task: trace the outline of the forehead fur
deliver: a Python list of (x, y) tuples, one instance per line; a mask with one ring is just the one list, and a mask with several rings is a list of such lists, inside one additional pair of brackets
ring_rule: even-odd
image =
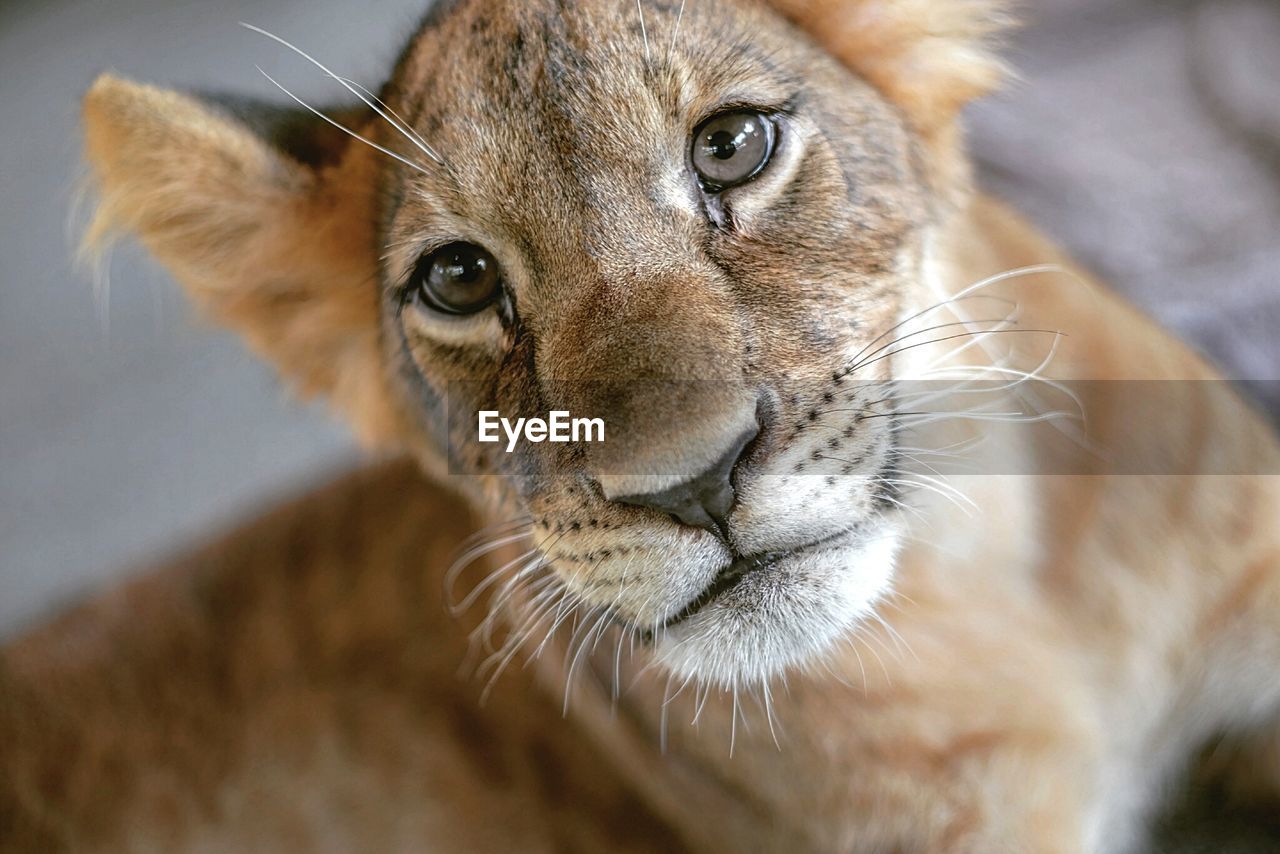
[(464, 0), (434, 17), (413, 40), (388, 89), (410, 120), (449, 160), (448, 181), (428, 188), (465, 216), (465, 206), (489, 202), (496, 175), (502, 178), (501, 196), (521, 199), (521, 209), (532, 222), (542, 222), (553, 209), (563, 216), (566, 202), (604, 202), (592, 195), (603, 188), (564, 181), (589, 159), (594, 173), (617, 171), (617, 177), (661, 177), (640, 174), (654, 158), (683, 161), (685, 124), (722, 104), (735, 100), (777, 107), (794, 92), (798, 81), (759, 44), (759, 12), (717, 4), (718, 15), (689, 10), (681, 17), (676, 6), (647, 8), (643, 20), (636, 4), (530, 2), (517, 5), (496, 0)]
[(706, 61), (701, 73), (729, 81), (771, 64), (770, 49), (761, 44), (769, 28), (790, 30), (791, 40), (800, 35), (766, 7), (741, 0), (717, 0), (709, 4), (631, 3), (626, 0), (588, 0), (584, 2), (537, 0), (515, 4), (501, 0), (457, 0), (436, 5), (402, 54), (391, 83), (404, 94), (421, 92), (435, 80), (449, 87), (489, 80), (508, 84), (500, 88), (481, 88), (488, 107), (527, 107), (521, 96), (554, 96), (562, 86), (590, 79), (608, 83), (612, 95), (635, 86), (651, 90), (654, 77), (680, 70), (677, 58)]
[[(513, 4), (501, 0), (443, 0), (435, 5), (404, 51), (387, 88), (388, 99), (401, 103), (427, 135), (482, 128), (497, 116), (508, 122), (543, 120), (543, 129), (609, 130), (607, 118), (641, 130), (663, 111), (673, 115), (701, 96), (724, 103), (735, 90), (770, 83), (786, 90), (816, 83), (836, 61), (852, 73), (842, 83), (867, 82), (904, 118), (930, 151), (929, 180), (941, 194), (962, 191), (968, 180), (955, 134), (955, 115), (964, 103), (996, 86), (1004, 68), (991, 48), (1009, 21), (999, 0), (731, 0), (632, 3), (625, 0), (535, 0)], [(597, 157), (618, 147), (616, 136), (591, 155)]]
[[(393, 210), (408, 202), (416, 226), (426, 231), (492, 228), (527, 252), (535, 248), (557, 255), (583, 248), (600, 255), (626, 249), (624, 232), (639, 233), (654, 204), (688, 193), (688, 136), (700, 120), (727, 107), (821, 111), (831, 90), (841, 91), (841, 122), (861, 130), (840, 141), (843, 146), (894, 149), (899, 159), (908, 143), (896, 114), (884, 101), (764, 5), (730, 1), (686, 5), (613, 2), (562, 3), (546, 0), (517, 4), (495, 0), (462, 0), (434, 13), (408, 46), (387, 89), (387, 97), (444, 157), (448, 166), (427, 177), (401, 171), (405, 185), (392, 192)], [(497, 234), (474, 233), (458, 235), (482, 242), (499, 239)], [(850, 110), (850, 91), (863, 95)], [(878, 152), (862, 151), (869, 164)]]

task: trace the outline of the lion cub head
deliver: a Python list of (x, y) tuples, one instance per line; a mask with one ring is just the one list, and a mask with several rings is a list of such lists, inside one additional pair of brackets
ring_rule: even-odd
[[(377, 97), (341, 78), (358, 107), (324, 113), (178, 94), (103, 76), (85, 98), (87, 147), (104, 199), (91, 239), (120, 227), (134, 230), (212, 315), (237, 329), (304, 392), (328, 395), (367, 441), (411, 448), (428, 468), (477, 485), (476, 497), (528, 518), (537, 553), (511, 571), (543, 582), (533, 605), (569, 601), (642, 633), (660, 660), (679, 674), (735, 686), (813, 660), (867, 613), (890, 586), (898, 534), (893, 405), (880, 383), (894, 375), (884, 335), (919, 302), (930, 234), (966, 189), (954, 123), (959, 106), (994, 83), (999, 66), (981, 49), (995, 12), (974, 0), (698, 0), (689, 3), (457, 0), (430, 12)], [(604, 421), (605, 442), (479, 442), (476, 414), (484, 410), (513, 420), (560, 411)]]

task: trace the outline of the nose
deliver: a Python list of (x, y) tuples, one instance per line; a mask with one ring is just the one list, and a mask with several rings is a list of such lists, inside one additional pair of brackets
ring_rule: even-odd
[(705, 529), (728, 541), (727, 519), (736, 498), (732, 482), (732, 474), (746, 447), (758, 434), (760, 427), (753, 425), (732, 442), (727, 452), (707, 470), (691, 479), (658, 492), (640, 495), (619, 496), (615, 500), (621, 503), (656, 509), (670, 515), (684, 524)]

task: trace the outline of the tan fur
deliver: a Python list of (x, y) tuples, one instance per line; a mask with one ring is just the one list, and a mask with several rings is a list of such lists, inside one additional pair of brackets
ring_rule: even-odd
[[(104, 192), (104, 223), (134, 230), (219, 319), (237, 328), (303, 390), (329, 395), (363, 433), (444, 473), (443, 438), (466, 434), (423, 404), (464, 377), (463, 400), (515, 406), (541, 393), (608, 410), (628, 458), (670, 473), (713, 457), (748, 388), (774, 389), (767, 439), (728, 523), (733, 541), (762, 547), (846, 513), (889, 532), (919, 524), (895, 558), (850, 546), (843, 564), (781, 576), (804, 607), (778, 615), (778, 596), (740, 600), (754, 626), (719, 599), (699, 613), (701, 636), (660, 630), (628, 656), (622, 646), (717, 572), (715, 538), (611, 498), (610, 477), (635, 478), (590, 448), (566, 460), (541, 447), (506, 458), (463, 453), (452, 478), (491, 519), (528, 511), (547, 566), (537, 578), (582, 612), (532, 656), (544, 634), (515, 635), (486, 617), (485, 603), (519, 622), (533, 589), (511, 583), (454, 622), (444, 616), (447, 558), (474, 524), (451, 497), (398, 462), (353, 477), (7, 646), (0, 660), (0, 838), (16, 850), (408, 850), (732, 850), (1060, 852), (1132, 850), (1164, 791), (1211, 738), (1229, 736), (1215, 769), (1254, 799), (1276, 799), (1280, 721), (1280, 446), (1261, 417), (1219, 385), (1205, 362), (1080, 273), (1007, 209), (970, 191), (956, 124), (958, 107), (996, 82), (999, 66), (986, 49), (1000, 10), (969, 0), (691, 3), (678, 40), (675, 9), (648, 8), (649, 68), (635, 19), (604, 3), (580, 3), (561, 17), (547, 3), (459, 2), (410, 44), (383, 96), (439, 149), (448, 166), (408, 175), (354, 144), (329, 168), (296, 162), (197, 100), (105, 77), (86, 97), (88, 153)], [(910, 512), (878, 507), (857, 476), (804, 474), (831, 441), (875, 459), (883, 420), (843, 421), (841, 361), (901, 317), (1001, 272), (1050, 261), (1065, 270), (994, 281), (983, 293), (1018, 308), (1019, 328), (1054, 330), (1051, 377), (1074, 384), (1084, 423), (944, 424), (943, 440), (989, 439), (965, 455), (981, 474), (949, 477), (978, 511), (925, 490), (902, 495)], [(786, 129), (803, 155), (729, 200), (731, 228), (709, 235), (687, 209), (677, 160), (691, 126), (738, 84), (760, 99), (784, 94), (794, 68), (812, 96)], [(455, 327), (392, 297), (423, 244), (439, 238), (484, 241), (504, 266), (521, 313), (519, 330), (488, 315)], [(733, 647), (736, 639), (767, 644), (812, 615), (839, 616), (831, 600), (844, 577), (871, 576), (891, 562), (893, 593), (877, 590), (845, 635), (781, 661)], [(1047, 339), (1029, 334), (989, 348), (933, 345), (879, 363), (872, 379), (905, 376), (939, 352), (952, 368), (1042, 364)], [(515, 662), (481, 705), (482, 683), (455, 680), (471, 638)], [(463, 591), (492, 570), (520, 557), (518, 548), (463, 570)], [(381, 123), (360, 130), (407, 157), (414, 147)], [(731, 54), (740, 37), (769, 56), (769, 69)], [(936, 323), (965, 320), (968, 305), (948, 302)], [(631, 133), (627, 147), (604, 146), (621, 127)], [(796, 187), (803, 204), (772, 214)]]

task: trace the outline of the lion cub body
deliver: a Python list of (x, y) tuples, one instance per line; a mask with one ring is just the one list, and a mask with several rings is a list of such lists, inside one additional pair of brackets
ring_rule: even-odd
[[(882, 629), (829, 662), (831, 671), (793, 677), (771, 720), (714, 693), (694, 710), (685, 696), (664, 707), (664, 680), (627, 672), (623, 697), (611, 697), (612, 649), (594, 655), (576, 679), (564, 717), (563, 665), (554, 651), (500, 679), (482, 704), (483, 681), (458, 678), (473, 623), (445, 616), (443, 571), (474, 523), (454, 496), (423, 480), (408, 461), (386, 464), (340, 481), (147, 578), (104, 596), (9, 644), (0, 660), (0, 816), (5, 850), (625, 850), (769, 850), (1074, 851), (1127, 849), (1169, 781), (1205, 739), (1224, 730), (1274, 732), (1276, 691), (1258, 690), (1257, 680), (1274, 679), (1280, 592), (1270, 523), (1279, 511), (1273, 478), (991, 477), (976, 495), (987, 510), (973, 534), (914, 548), (904, 559), (902, 592)], [(1166, 369), (1204, 372), (1195, 358), (1125, 308), (1100, 329), (1094, 309), (1106, 296), (1090, 291), (1053, 313), (1090, 308), (1077, 318), (1082, 354), (1117, 359), (1117, 340), (1160, 357)], [(1045, 255), (1046, 247), (1005, 211), (978, 202), (966, 247), (958, 281)], [(1106, 520), (1135, 518), (1166, 532), (1160, 543), (1122, 533)], [(1255, 781), (1277, 770), (1254, 754)]]

